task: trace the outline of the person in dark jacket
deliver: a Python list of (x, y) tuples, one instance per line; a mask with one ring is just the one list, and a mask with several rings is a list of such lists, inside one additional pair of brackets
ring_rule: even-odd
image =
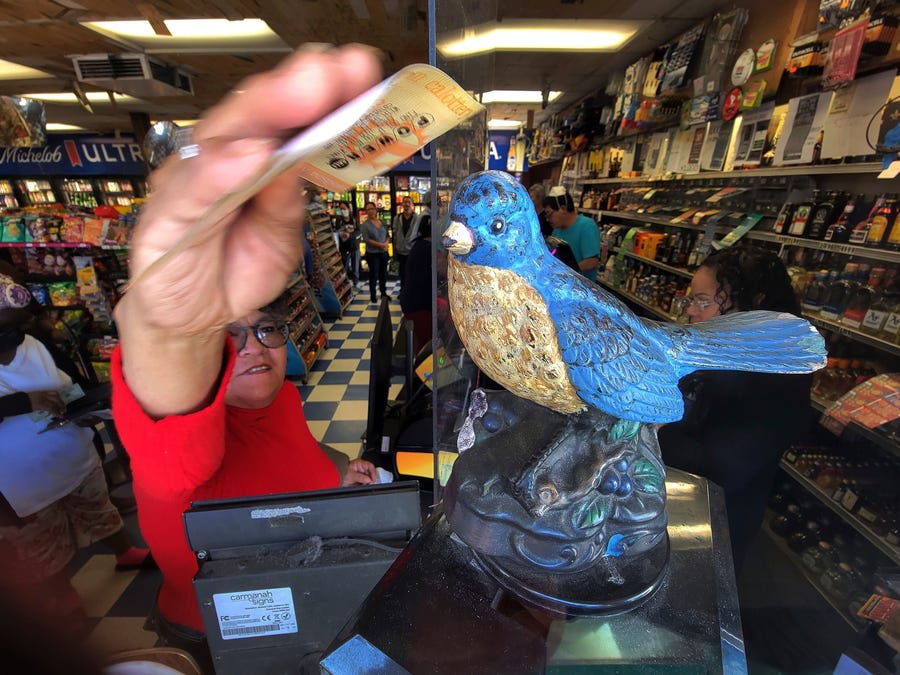
[(419, 236), (413, 241), (405, 266), (405, 278), (399, 298), (400, 304), (405, 318), (412, 321), (414, 326), (415, 351), (419, 352), (432, 338), (432, 254), (431, 221), (430, 215), (424, 214), (419, 223)]
[[(723, 488), (724, 492), (735, 568), (739, 569), (751, 540), (759, 530), (780, 457), (790, 445), (802, 439), (809, 429), (811, 376), (768, 374), (726, 371), (699, 371), (682, 379), (679, 384), (685, 399), (685, 415), (681, 421), (661, 426), (658, 436), (664, 460), (667, 465), (706, 477)], [(688, 311), (691, 323), (734, 312), (761, 309), (800, 314), (800, 308), (784, 265), (774, 253), (759, 248), (740, 246), (711, 254), (696, 272), (691, 282), (691, 302)]]

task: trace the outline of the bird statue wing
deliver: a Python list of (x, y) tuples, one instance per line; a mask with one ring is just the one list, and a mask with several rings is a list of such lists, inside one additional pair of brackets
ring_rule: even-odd
[(588, 404), (617, 417), (648, 422), (661, 422), (679, 419), (683, 413), (683, 401), (672, 366), (666, 355), (666, 340), (661, 344), (657, 338), (657, 324), (640, 319), (615, 297), (562, 266), (556, 266), (547, 279), (554, 291), (545, 294), (550, 314), (554, 321), (561, 353), (569, 372), (569, 377), (579, 396)]

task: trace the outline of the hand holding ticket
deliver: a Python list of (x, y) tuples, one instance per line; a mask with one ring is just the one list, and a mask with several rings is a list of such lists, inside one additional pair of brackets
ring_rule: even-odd
[(277, 178), (289, 171), (303, 179), (328, 190), (339, 191), (351, 189), (355, 184), (386, 172), (444, 133), (484, 108), (441, 70), (425, 64), (415, 64), (406, 67), (302, 131), (279, 147), (258, 171), (217, 199), (173, 247), (173, 252), (204, 237), (204, 232), (250, 199)]

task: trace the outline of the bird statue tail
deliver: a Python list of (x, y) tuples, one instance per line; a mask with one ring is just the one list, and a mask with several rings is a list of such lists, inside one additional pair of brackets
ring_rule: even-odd
[(823, 338), (810, 323), (791, 314), (766, 311), (746, 311), (719, 316), (696, 324), (686, 325), (661, 324), (671, 338), (676, 372), (679, 378), (696, 370), (733, 370), (793, 374), (813, 372), (825, 366), (826, 352)]

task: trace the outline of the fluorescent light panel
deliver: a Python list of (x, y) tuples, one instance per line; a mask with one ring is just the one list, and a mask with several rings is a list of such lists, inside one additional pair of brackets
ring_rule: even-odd
[[(20, 95), (23, 98), (27, 98), (41, 100), (54, 103), (78, 103), (78, 99), (74, 93), (68, 92), (49, 92), (47, 93), (29, 93)], [(85, 92), (86, 98), (93, 103), (111, 103), (108, 92)], [(115, 98), (117, 103), (136, 103), (142, 100), (125, 94), (114, 93)]]
[(509, 129), (517, 129), (523, 125), (523, 122), (514, 120), (502, 119), (490, 119), (487, 124), (487, 128), (500, 130)]
[(85, 128), (80, 126), (62, 123), (46, 123), (46, 131), (82, 131), (86, 130)]
[(647, 22), (629, 21), (580, 20), (576, 23), (569, 20), (515, 20), (507, 19), (501, 23), (489, 23), (465, 29), (462, 37), (439, 38), (437, 48), (445, 57), (458, 57), (495, 51), (614, 51), (625, 45)]
[(49, 78), (54, 76), (51, 74), (6, 60), (0, 59), (0, 80), (19, 80), (28, 79)]
[(82, 26), (108, 37), (131, 43), (150, 53), (158, 53), (182, 51), (215, 53), (236, 50), (289, 51), (289, 47), (263, 20), (253, 18), (236, 21), (216, 19), (164, 20), (171, 35), (158, 35), (147, 20), (82, 22)]
[[(482, 94), (481, 99), (482, 104), (499, 103), (542, 103), (542, 92), (535, 90), (491, 90)], [(552, 102), (560, 96), (562, 92), (556, 91), (549, 91), (548, 102)]]

